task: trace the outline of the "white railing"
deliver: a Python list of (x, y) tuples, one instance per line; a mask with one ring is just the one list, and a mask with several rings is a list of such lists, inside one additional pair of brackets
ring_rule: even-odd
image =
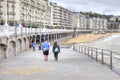
[(46, 29), (34, 28), (30, 28), (18, 27), (12, 26), (8, 27), (0, 26), (0, 36), (13, 35), (17, 34), (18, 35), (22, 33), (22, 34), (26, 34), (24, 33), (29, 34), (36, 34), (34, 33), (41, 34), (47, 34), (52, 33), (50, 34), (55, 33), (62, 33), (69, 32), (73, 32), (73, 30), (61, 29), (48, 29), (44, 28)]

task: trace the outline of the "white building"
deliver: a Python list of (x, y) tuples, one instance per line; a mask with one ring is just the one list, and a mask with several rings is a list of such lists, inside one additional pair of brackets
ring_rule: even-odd
[(66, 29), (72, 28), (72, 24), (73, 26), (72, 22), (73, 14), (70, 10), (66, 9), (61, 6), (60, 6), (56, 3), (51, 3), (51, 23), (54, 28), (68, 28)]
[(75, 23), (76, 21), (76, 25), (77, 29), (87, 29), (86, 23), (86, 19), (85, 15), (83, 15), (78, 12), (74, 12), (74, 15), (76, 19), (77, 20), (73, 19), (76, 20), (72, 22)]
[[(39, 26), (36, 24), (41, 24), (43, 25), (45, 20), (45, 18), (46, 20), (47, 18), (46, 23), (48, 19), (48, 12), (47, 14), (48, 9), (47, 11), (48, 7), (47, 9), (48, 4), (48, 0), (7, 0), (7, 11), (8, 15), (7, 13), (8, 23), (16, 22), (19, 23), (24, 23), (28, 25), (30, 25)], [(5, 0), (0, 0), (0, 18), (5, 21)]]

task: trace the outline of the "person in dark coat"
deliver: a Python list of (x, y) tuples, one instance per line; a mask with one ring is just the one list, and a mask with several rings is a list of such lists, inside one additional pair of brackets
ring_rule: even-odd
[(55, 59), (57, 62), (58, 58), (58, 54), (60, 53), (60, 48), (58, 44), (56, 43), (58, 42), (54, 42), (53, 49), (52, 50), (54, 54)]

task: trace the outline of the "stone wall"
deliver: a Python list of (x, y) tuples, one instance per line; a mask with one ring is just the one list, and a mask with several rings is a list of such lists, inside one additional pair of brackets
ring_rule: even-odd
[(15, 42), (11, 41), (9, 44), (8, 48), (9, 54), (8, 52), (8, 57), (14, 56), (15, 54)]
[(0, 45), (0, 60), (4, 59), (5, 57), (5, 45), (1, 44)]

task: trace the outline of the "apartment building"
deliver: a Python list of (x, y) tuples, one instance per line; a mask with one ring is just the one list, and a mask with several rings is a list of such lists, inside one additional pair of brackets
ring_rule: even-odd
[(111, 16), (109, 19), (110, 22), (120, 22), (120, 16)]
[(113, 29), (120, 30), (120, 22), (107, 22), (107, 29)]
[(85, 15), (79, 14), (80, 24), (80, 29), (87, 29), (86, 24), (86, 19)]
[(76, 16), (75, 12), (73, 12), (73, 17), (72, 26), (74, 27), (71, 27), (75, 29), (79, 28), (79, 23), (77, 18), (77, 14)]
[(103, 30), (107, 29), (107, 20), (103, 18), (98, 18), (92, 17), (94, 18), (89, 17), (88, 19), (87, 17), (87, 21), (86, 25), (87, 23), (87, 28), (93, 30)]
[(73, 17), (77, 19), (75, 20), (74, 18), (73, 22), (75, 23), (76, 22), (77, 29), (87, 29), (86, 22), (87, 20), (85, 15), (81, 14), (78, 12), (74, 12), (74, 16), (76, 17)]
[(94, 27), (93, 23), (93, 19), (91, 18), (86, 18), (87, 20), (86, 25), (87, 29), (94, 30), (94, 28), (93, 25)]
[[(26, 26), (30, 25), (28, 26), (32, 25), (36, 26), (36, 27), (40, 25), (44, 25), (44, 23), (48, 25), (48, 21), (47, 20), (49, 20), (48, 18), (49, 14), (48, 16), (48, 9), (47, 11), (48, 7), (48, 0), (7, 0), (7, 13), (8, 23), (12, 22), (10, 21), (20, 23), (25, 23)], [(0, 18), (3, 20), (5, 20), (5, 5), (4, 7), (5, 3), (5, 0), (0, 0)], [(46, 23), (45, 20), (45, 18), (46, 19)]]
[(73, 25), (72, 23), (73, 17), (73, 12), (69, 11), (71, 10), (66, 9), (61, 6), (60, 6), (56, 3), (51, 3), (51, 23), (54, 28), (66, 28), (67, 29), (72, 28), (72, 24)]
[(100, 18), (100, 30), (104, 30), (107, 29), (107, 19), (103, 18)]
[(80, 17), (78, 12), (74, 12), (73, 15), (73, 20), (74, 26), (76, 29), (80, 29), (80, 26), (81, 22), (80, 21)]

